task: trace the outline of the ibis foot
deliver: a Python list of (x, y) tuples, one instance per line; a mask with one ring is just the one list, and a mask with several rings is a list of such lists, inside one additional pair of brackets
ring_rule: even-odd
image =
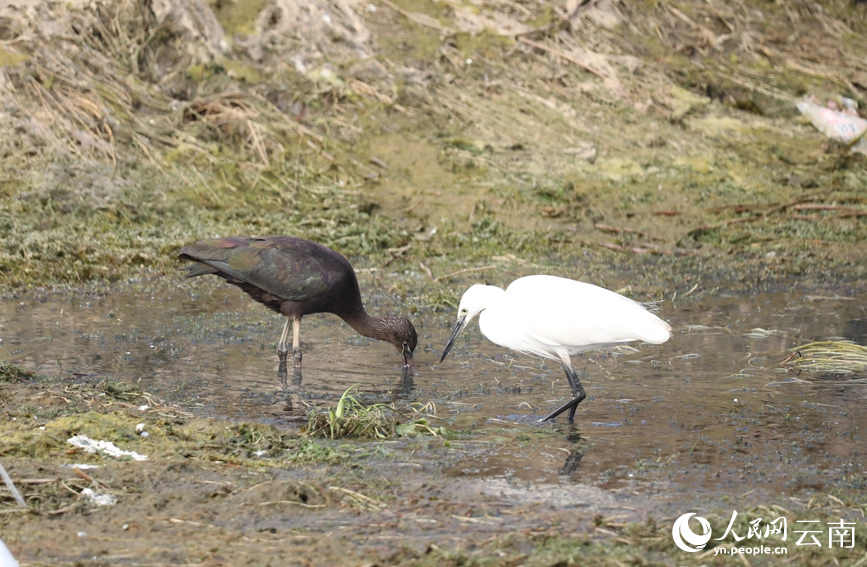
[[(290, 383), (288, 377), (288, 368), (286, 362), (280, 362), (278, 370), (278, 378), (282, 387), (284, 394), (289, 391)], [(301, 368), (295, 367), (293, 371), (293, 376), (291, 384), (293, 386), (299, 386), (302, 382), (302, 377)]]
[(297, 348), (293, 348), (293, 352), (294, 364), (296, 372), (300, 373), (302, 366), (302, 358), (303, 354), (300, 348), (296, 347)]

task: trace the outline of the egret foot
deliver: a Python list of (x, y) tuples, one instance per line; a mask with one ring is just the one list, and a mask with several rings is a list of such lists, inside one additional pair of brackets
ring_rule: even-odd
[(567, 410), (570, 410), (568, 421), (573, 423), (574, 417), (578, 404), (586, 398), (586, 395), (582, 389), (581, 396), (573, 398), (567, 402), (562, 406), (545, 417), (539, 420), (540, 422), (551, 421)]
[(586, 398), (586, 393), (570, 363), (568, 366), (564, 361), (564, 368), (573, 394), (573, 398), (556, 410), (544, 418), (540, 420), (541, 422), (553, 420), (562, 413), (569, 409), (568, 421), (573, 423), (578, 404)]

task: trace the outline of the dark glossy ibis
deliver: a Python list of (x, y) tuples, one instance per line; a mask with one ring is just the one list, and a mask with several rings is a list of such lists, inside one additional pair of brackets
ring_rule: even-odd
[(293, 350), (296, 372), (300, 372), (302, 355), (300, 347), (300, 323), (303, 316), (315, 313), (332, 313), (340, 317), (361, 335), (392, 343), (402, 355), (405, 374), (413, 368), (413, 353), (417, 345), (417, 333), (411, 322), (405, 317), (370, 317), (364, 309), (356, 276), (348, 260), (335, 251), (323, 245), (296, 237), (282, 236), (244, 237), (237, 236), (201, 241), (179, 250), (179, 258), (196, 262), (184, 269), (187, 278), (213, 274), (242, 289), (254, 299), (287, 318), (278, 346), (278, 353), (281, 363), (285, 363), (288, 352), (288, 336), (290, 323), (293, 328)]

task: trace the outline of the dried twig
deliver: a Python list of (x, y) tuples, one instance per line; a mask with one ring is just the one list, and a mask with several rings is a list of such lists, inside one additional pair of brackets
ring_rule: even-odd
[(764, 219), (765, 215), (758, 214), (750, 217), (746, 217), (726, 220), (718, 223), (703, 225), (689, 231), (687, 234), (691, 237), (708, 232), (729, 226), (729, 225), (749, 222), (753, 222)]
[(425, 272), (432, 281), (436, 281), (429, 267), (426, 266), (423, 262), (419, 261), (419, 265), (421, 269)]
[(671, 253), (668, 251), (648, 243), (644, 243), (644, 246), (624, 246), (610, 242), (593, 242), (582, 240), (581, 243), (586, 246), (597, 246), (617, 251), (626, 252), (632, 252), (638, 254), (643, 254), (647, 253), (665, 255)]
[(384, 503), (360, 493), (343, 487), (333, 486), (328, 487), (329, 491), (337, 492), (349, 497), (355, 505), (362, 509), (369, 510), (380, 510), (386, 507)]
[(665, 4), (664, 6), (673, 14), (680, 19), (697, 30), (714, 49), (719, 49), (719, 44), (729, 36), (718, 36), (709, 29), (697, 23), (671, 4)]
[(663, 239), (645, 232), (626, 227), (614, 227), (600, 223), (596, 223), (593, 228), (601, 231), (619, 234), (623, 233), (632, 234), (645, 238), (658, 241), (662, 241)]
[(427, 15), (407, 11), (388, 0), (382, 0), (382, 3), (391, 9), (399, 13), (409, 20), (417, 24), (451, 34), (455, 31), (443, 25)]
[(592, 67), (572, 56), (554, 48), (549, 47), (525, 37), (518, 37), (518, 41), (535, 48), (545, 51), (572, 63), (593, 74), (604, 80), (609, 78), (607, 76)]
[(412, 242), (404, 246), (396, 248), (390, 248), (386, 251), (392, 256), (384, 263), (384, 267), (389, 265), (396, 259), (401, 256), (413, 246)]

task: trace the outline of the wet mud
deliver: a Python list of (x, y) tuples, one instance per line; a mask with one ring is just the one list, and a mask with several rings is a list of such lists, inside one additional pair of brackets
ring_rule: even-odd
[[(216, 465), (209, 480), (196, 474), (182, 483), (176, 477), (161, 489), (173, 527), (203, 524), (202, 518), (186, 520), (186, 505), (230, 530), (296, 533), (299, 542), (323, 530), (364, 534), (365, 546), (382, 553), (395, 529), (406, 546), (458, 544), (454, 529), (472, 529), (473, 538), (500, 537), (505, 533), (566, 524), (572, 533), (592, 532), (600, 517), (636, 522), (719, 508), (804, 504), (823, 494), (847, 494), (849, 506), (863, 496), (863, 454), (867, 451), (864, 377), (805, 373), (783, 363), (797, 345), (837, 336), (867, 341), (866, 295), (857, 292), (838, 296), (774, 293), (666, 300), (654, 306), (675, 332), (665, 345), (643, 345), (574, 357), (588, 394), (573, 423), (539, 424), (538, 419), (565, 399), (569, 390), (559, 365), (513, 354), (484, 340), (475, 324), (462, 335), (446, 363), (436, 363), (454, 316), (444, 311), (419, 314), (420, 349), (413, 381), (401, 381), (399, 358), (390, 346), (360, 337), (335, 317), (311, 315), (303, 322), (304, 371), (300, 384), (289, 376), (287, 388), (280, 385), (275, 347), (283, 322), (233, 289), (215, 283), (162, 283), (124, 288), (102, 295), (27, 294), (0, 304), (3, 338), (0, 357), (50, 380), (72, 383), (114, 378), (157, 396), (185, 414), (274, 427), (291, 437), (299, 436), (309, 410), (332, 407), (350, 386), (362, 403), (426, 404), (435, 423), (454, 432), (448, 440), (438, 437), (354, 442), (348, 452), (364, 455), (305, 466), (264, 462), (269, 474), (250, 471), (256, 482), (275, 482), (294, 497), (251, 488)], [(316, 484), (342, 466), (338, 478), (363, 485), (368, 508), (346, 516), (346, 509), (334, 505), (339, 488)], [(240, 498), (264, 507), (254, 515), (242, 507), (218, 521), (211, 516)], [(158, 493), (123, 494), (124, 506), (148, 508)], [(186, 502), (224, 487), (216, 508)], [(307, 508), (300, 517), (277, 512), (291, 500)], [(127, 474), (160, 475), (157, 463), (146, 463)], [(369, 299), (371, 312), (387, 311), (391, 307), (382, 296)], [(20, 533), (11, 539), (33, 559), (35, 551)], [(119, 512), (94, 510), (85, 522), (113, 517)], [(71, 560), (69, 552), (45, 549), (53, 558)], [(68, 541), (69, 548), (88, 547), (84, 536)], [(382, 531), (365, 532), (371, 521), (382, 522)], [(45, 464), (45, 473), (71, 458), (59, 456), (55, 464)]]

